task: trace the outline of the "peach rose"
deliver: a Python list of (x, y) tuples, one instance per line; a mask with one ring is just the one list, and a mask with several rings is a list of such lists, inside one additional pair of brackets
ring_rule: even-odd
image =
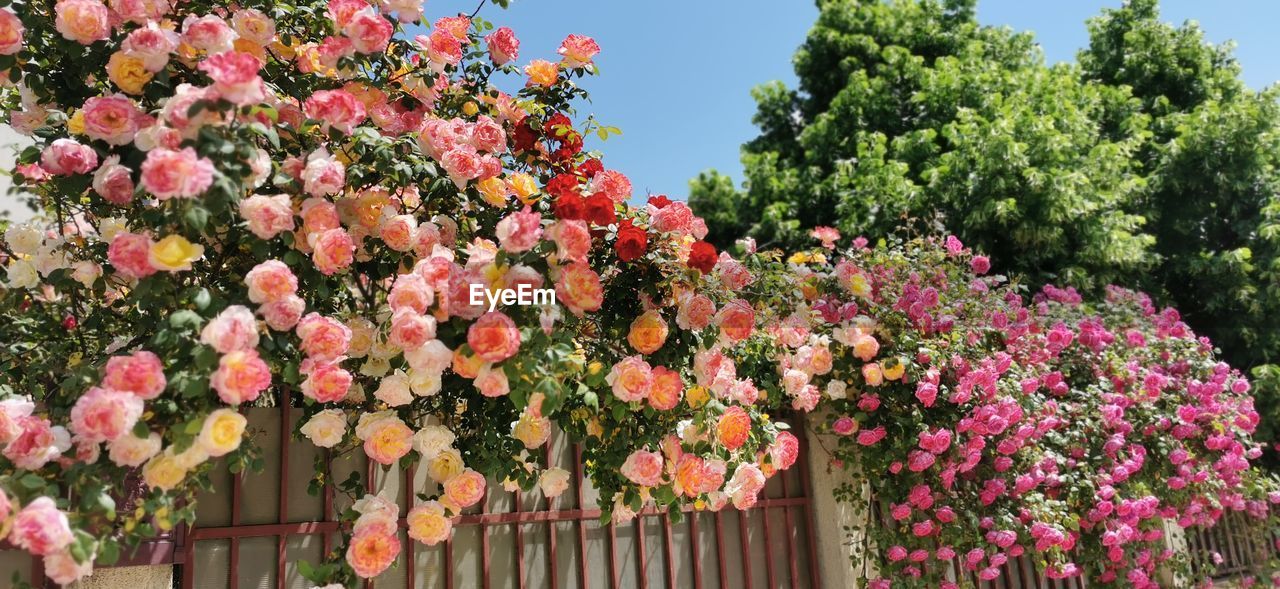
[(143, 113), (132, 100), (122, 94), (91, 98), (85, 101), (82, 111), (84, 119), (84, 133), (91, 138), (104, 141), (109, 144), (119, 146), (132, 142), (144, 117)]
[(389, 465), (394, 463), (410, 451), (412, 443), (414, 432), (403, 423), (399, 418), (391, 417), (381, 421), (365, 440), (363, 447), (364, 451), (369, 458), (383, 465)]
[(54, 426), (46, 419), (34, 416), (19, 418), (20, 433), (4, 447), (3, 455), (20, 468), (27, 470), (37, 470), (49, 462), (58, 458), (72, 446), (69, 432), (61, 426)]
[(648, 397), (649, 404), (656, 409), (665, 411), (672, 409), (678, 405), (682, 398), (684, 387), (683, 381), (679, 373), (660, 366), (652, 368), (652, 384)]
[(160, 434), (152, 432), (145, 438), (139, 438), (130, 433), (123, 434), (108, 444), (108, 457), (115, 464), (125, 467), (136, 467), (145, 463), (160, 452), (162, 444)]
[(147, 400), (156, 398), (165, 389), (167, 382), (163, 370), (163, 364), (157, 355), (149, 351), (141, 350), (127, 356), (113, 356), (107, 360), (102, 386), (112, 389), (130, 392), (141, 399)]
[(268, 260), (258, 264), (245, 275), (244, 281), (248, 289), (249, 300), (254, 303), (267, 303), (280, 300), (285, 297), (296, 293), (298, 285), (297, 278), (286, 264), (277, 260)]
[(528, 78), (527, 86), (539, 86), (548, 87), (553, 85), (557, 82), (559, 75), (559, 64), (541, 59), (531, 60), (529, 65), (525, 66), (524, 72)]
[(592, 312), (600, 309), (603, 301), (603, 290), (599, 275), (586, 264), (574, 262), (560, 269), (560, 276), (555, 286), (557, 300), (568, 308), (576, 315), (580, 316), (585, 312)]
[(410, 510), (405, 518), (408, 526), (408, 534), (412, 539), (430, 546), (434, 545), (449, 538), (452, 530), (452, 521), (446, 514), (445, 508), (437, 501), (432, 500), (419, 505)]
[(481, 316), (468, 329), (467, 340), (474, 353), (487, 363), (499, 362), (513, 356), (518, 352), (521, 342), (519, 330), (512, 319), (500, 311), (490, 311)]
[(300, 387), (303, 395), (322, 403), (337, 402), (345, 398), (350, 390), (353, 377), (348, 371), (333, 363), (323, 363), (312, 369)]
[(714, 302), (706, 296), (701, 294), (690, 294), (681, 299), (676, 318), (677, 325), (684, 330), (696, 331), (706, 328), (711, 322), (716, 312)]
[(541, 446), (547, 442), (550, 436), (552, 427), (549, 419), (541, 414), (540, 410), (534, 410), (532, 406), (527, 406), (522, 412), (519, 419), (512, 426), (512, 437), (521, 441), (526, 448), (532, 450)]
[(383, 16), (369, 8), (358, 11), (343, 28), (343, 34), (352, 40), (353, 46), (357, 52), (370, 54), (383, 52), (387, 47), (394, 31), (393, 25)]
[(429, 460), (428, 465), (428, 474), (432, 479), (438, 483), (443, 483), (451, 479), (463, 471), (464, 467), (463, 461), (460, 453), (455, 448), (447, 448), (442, 450)]
[(740, 342), (748, 338), (754, 329), (755, 319), (755, 313), (750, 303), (742, 299), (737, 299), (726, 304), (716, 315), (716, 322), (720, 329), (721, 337), (730, 344)]
[(367, 579), (375, 577), (387, 569), (395, 560), (402, 548), (393, 527), (373, 526), (353, 535), (345, 555), (347, 561), (357, 576)]
[(413, 249), (417, 241), (417, 220), (411, 215), (394, 215), (383, 218), (379, 228), (379, 235), (386, 245), (395, 251), (407, 252)]
[(55, 140), (41, 152), (41, 166), (48, 174), (66, 176), (89, 173), (97, 167), (99, 162), (97, 154), (91, 147), (81, 144), (73, 139), (61, 138)]
[(44, 569), (46, 578), (60, 585), (67, 585), (92, 574), (93, 568), (93, 561), (92, 557), (84, 563), (77, 563), (68, 550), (63, 550), (44, 557)]
[(347, 353), (352, 335), (350, 328), (337, 320), (312, 312), (301, 319), (297, 324), (296, 332), (301, 341), (300, 347), (308, 357), (319, 362), (327, 362), (335, 360)]
[(473, 384), (480, 391), (483, 396), (490, 397), (498, 397), (507, 395), (510, 391), (508, 379), (506, 374), (502, 367), (491, 364), (484, 364), (477, 372)]
[(77, 400), (71, 411), (70, 430), (81, 440), (94, 443), (114, 440), (131, 430), (141, 416), (144, 408), (143, 400), (127, 392), (93, 386)]
[(94, 173), (92, 185), (95, 192), (109, 202), (118, 206), (126, 206), (131, 202), (134, 196), (135, 186), (132, 176), (132, 171), (127, 167), (119, 164), (119, 157), (113, 155), (103, 162), (102, 166)]
[(299, 297), (291, 294), (278, 300), (261, 305), (258, 310), (270, 328), (279, 331), (286, 331), (292, 329), (299, 321), (305, 309), (305, 301)]
[(193, 48), (210, 54), (214, 54), (232, 50), (234, 46), (234, 42), (238, 35), (223, 19), (216, 15), (212, 14), (197, 16), (193, 14), (186, 17), (182, 24), (182, 41)]
[(751, 428), (751, 418), (742, 407), (734, 405), (729, 407), (719, 419), (716, 426), (717, 440), (726, 448), (730, 450), (736, 450), (745, 444), (750, 434)]
[(579, 220), (559, 220), (549, 227), (547, 231), (548, 235), (557, 245), (557, 255), (562, 261), (586, 263), (588, 254), (592, 245), (592, 239), (586, 222)]
[(495, 228), (495, 234), (504, 250), (513, 253), (518, 253), (530, 250), (538, 243), (542, 235), (541, 214), (534, 211), (527, 205), (523, 210), (513, 212), (498, 222)]
[(171, 54), (176, 51), (180, 43), (180, 37), (176, 32), (162, 27), (156, 22), (148, 21), (145, 25), (133, 30), (126, 38), (120, 47), (123, 54), (139, 60), (148, 72), (158, 72), (164, 69), (168, 62)]
[(723, 484), (726, 472), (726, 467), (723, 461), (715, 460), (707, 460), (691, 454), (681, 455), (676, 467), (675, 474), (676, 481), (681, 491), (688, 497), (695, 497), (702, 494), (716, 491)]
[(55, 26), (57, 30), (65, 39), (77, 42), (83, 45), (89, 45), (108, 38), (111, 32), (111, 15), (108, 7), (98, 0), (60, 0), (54, 7), (56, 15)]
[(23, 433), (22, 419), (31, 416), (34, 411), (35, 405), (28, 397), (11, 397), (0, 401), (0, 445), (6, 445)]
[(518, 59), (520, 43), (511, 28), (503, 26), (497, 29), (485, 37), (490, 57), (494, 64), (500, 66)]
[(403, 350), (415, 350), (436, 337), (436, 319), (429, 315), (423, 315), (412, 309), (403, 308), (393, 313), (388, 339), (389, 343)]
[(668, 336), (668, 325), (657, 310), (650, 310), (641, 314), (631, 323), (627, 339), (631, 347), (642, 354), (651, 354), (659, 350), (665, 342)]
[(394, 312), (403, 309), (410, 309), (418, 313), (426, 313), (434, 300), (434, 292), (423, 276), (414, 273), (398, 275), (388, 295), (388, 304)]
[(53, 499), (42, 496), (31, 501), (15, 516), (8, 539), (15, 545), (34, 555), (48, 556), (61, 551), (71, 544), (74, 538), (66, 514), (58, 509)]
[(208, 323), (204, 327), (201, 332), (201, 343), (211, 346), (221, 354), (226, 354), (236, 351), (252, 350), (258, 345), (259, 339), (256, 320), (252, 311), (242, 305), (232, 305), (222, 311)]
[(444, 495), (458, 508), (466, 508), (479, 502), (484, 496), (486, 485), (485, 477), (473, 469), (467, 469), (462, 472), (448, 479), (443, 486)]
[(653, 383), (652, 369), (648, 363), (639, 356), (630, 356), (620, 361), (613, 366), (606, 378), (607, 383), (611, 386), (612, 391), (616, 397), (625, 402), (641, 401), (647, 398)]
[(193, 148), (187, 147), (180, 150), (159, 148), (149, 151), (141, 167), (141, 183), (143, 188), (161, 201), (173, 198), (193, 198), (204, 193), (212, 183), (215, 168), (212, 161), (197, 154)]
[(548, 499), (552, 499), (561, 495), (568, 489), (571, 475), (567, 470), (557, 467), (554, 467), (543, 470), (539, 477), (539, 488)]
[(557, 52), (563, 57), (563, 65), (568, 68), (576, 68), (590, 65), (595, 55), (599, 53), (600, 47), (593, 38), (581, 35), (571, 34), (564, 39)]
[(736, 468), (732, 477), (725, 486), (725, 492), (730, 496), (735, 507), (740, 510), (749, 509), (755, 505), (759, 494), (766, 482), (766, 478), (761, 470), (753, 464), (743, 463)]
[(0, 55), (12, 55), (20, 51), (22, 47), (24, 34), (24, 27), (21, 21), (14, 12), (8, 9), (0, 9)]
[(294, 216), (291, 199), (287, 194), (271, 195), (253, 195), (242, 200), (238, 207), (239, 213), (246, 221), (248, 229), (257, 237), (264, 240), (268, 240), (283, 232), (295, 230)]
[(631, 453), (620, 468), (620, 473), (629, 480), (638, 485), (645, 487), (655, 487), (662, 484), (664, 473), (664, 460), (661, 453), (644, 450), (636, 450)]
[(148, 487), (166, 491), (171, 490), (181, 483), (188, 473), (189, 469), (180, 458), (173, 453), (170, 449), (156, 455), (146, 462), (142, 470), (143, 480)]
[(356, 247), (354, 240), (348, 232), (340, 227), (312, 235), (310, 239), (313, 250), (312, 257), (316, 268), (326, 275), (332, 275), (350, 266), (354, 261), (354, 255)]
[(377, 389), (374, 394), (376, 398), (391, 407), (396, 407), (410, 403), (414, 398), (410, 388), (409, 376), (402, 370), (397, 370), (392, 374), (382, 378)]
[(217, 392), (220, 399), (227, 404), (236, 405), (256, 400), (264, 390), (271, 386), (271, 371), (255, 349), (233, 351), (225, 354), (220, 358), (218, 369), (210, 376), (210, 386)]

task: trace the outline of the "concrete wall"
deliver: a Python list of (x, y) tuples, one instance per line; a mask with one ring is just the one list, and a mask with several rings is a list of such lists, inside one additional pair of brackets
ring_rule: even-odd
[[(866, 508), (860, 510), (849, 504), (837, 501), (834, 495), (834, 490), (851, 477), (843, 467), (832, 465), (832, 457), (827, 448), (835, 448), (836, 440), (830, 435), (818, 435), (809, 430), (806, 434), (806, 457), (812, 481), (812, 508), (815, 514), (816, 538), (815, 555), (819, 563), (823, 586), (827, 589), (859, 589), (865, 586), (868, 578), (875, 572), (866, 568), (869, 564), (862, 556), (865, 552), (865, 534), (858, 532), (866, 523), (868, 515)], [(854, 484), (861, 488), (862, 497), (869, 500), (870, 489), (865, 479), (858, 479)], [(808, 421), (823, 422), (822, 416), (815, 416)]]
[(0, 172), (0, 205), (0, 217), (18, 221), (25, 220), (33, 213), (14, 196), (8, 193), (12, 183), (9, 173), (13, 165), (16, 154), (23, 148), (31, 143), (30, 139), (17, 133), (9, 125), (0, 124)]

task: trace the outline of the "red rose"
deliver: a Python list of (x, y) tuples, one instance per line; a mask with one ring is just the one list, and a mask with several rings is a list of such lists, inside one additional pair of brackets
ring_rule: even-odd
[(635, 226), (629, 219), (623, 221), (619, 228), (615, 248), (619, 259), (624, 262), (629, 262), (639, 258), (645, 254), (647, 247), (647, 234), (645, 230)]
[(687, 265), (704, 273), (710, 272), (717, 262), (718, 256), (715, 247), (711, 244), (705, 241), (697, 241), (692, 244), (689, 256), (687, 261)]
[(518, 125), (514, 129), (513, 139), (514, 147), (516, 152), (525, 151), (534, 151), (538, 139), (536, 133), (527, 123)]
[(586, 210), (586, 199), (578, 195), (572, 194), (565, 194), (555, 199), (553, 206), (553, 211), (557, 218), (565, 220), (583, 220)]
[(616, 221), (616, 211), (615, 204), (608, 196), (603, 193), (598, 192), (587, 197), (585, 201), (585, 219), (597, 225), (604, 226), (610, 225)]
[(579, 182), (578, 178), (570, 174), (559, 174), (547, 182), (545, 189), (547, 193), (557, 198), (568, 196), (580, 196), (577, 190)]
[(672, 201), (665, 195), (651, 195), (648, 200), (648, 204), (652, 205), (658, 209), (662, 209), (671, 204)]
[(598, 173), (604, 170), (602, 163), (599, 159), (593, 158), (585, 161), (578, 166), (578, 173), (588, 179), (592, 178)]

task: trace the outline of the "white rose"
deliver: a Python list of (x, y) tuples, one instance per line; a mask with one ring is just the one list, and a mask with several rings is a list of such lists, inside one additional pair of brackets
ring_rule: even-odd
[(122, 218), (110, 217), (99, 220), (99, 234), (104, 242), (109, 243), (113, 241), (116, 236), (128, 230), (127, 221)]
[(563, 493), (568, 487), (569, 483), (570, 474), (567, 470), (556, 467), (544, 470), (541, 474), (539, 480), (539, 485), (544, 495), (550, 498), (556, 497)]
[(316, 414), (305, 424), (300, 428), (300, 432), (304, 435), (316, 446), (326, 448), (332, 447), (340, 442), (345, 434), (347, 428), (347, 424), (343, 411), (335, 409), (326, 409)]
[(401, 370), (397, 370), (392, 374), (382, 379), (373, 396), (392, 407), (396, 407), (410, 403), (414, 399), (410, 389), (409, 377)]
[(61, 243), (51, 243), (40, 247), (33, 259), (33, 262), (40, 274), (46, 277), (55, 271), (69, 266), (70, 264), (67, 253), (60, 249)]
[(369, 356), (367, 360), (360, 366), (360, 374), (375, 378), (380, 378), (386, 375), (391, 369), (391, 363), (386, 359)]
[(430, 396), (439, 392), (442, 388), (441, 373), (436, 371), (424, 371), (415, 369), (411, 369), (409, 373), (409, 381), (413, 394), (417, 396)]
[(7, 269), (7, 275), (8, 283), (11, 288), (23, 288), (28, 289), (36, 287), (40, 284), (40, 279), (36, 267), (30, 262), (24, 259), (16, 259), (11, 261)]
[(456, 440), (455, 434), (443, 425), (427, 425), (414, 434), (413, 441), (414, 449), (426, 460), (431, 460), (443, 451), (449, 449)]
[(72, 278), (87, 288), (91, 288), (96, 279), (101, 276), (102, 272), (101, 266), (91, 261), (84, 260), (75, 262), (72, 266), (73, 270), (72, 274)]
[(838, 380), (831, 380), (825, 388), (825, 392), (828, 397), (833, 400), (838, 400), (847, 398), (847, 385), (844, 381)]
[(417, 349), (405, 352), (405, 359), (413, 369), (419, 371), (441, 373), (452, 364), (452, 352), (444, 343), (437, 339), (432, 339)]
[(15, 254), (30, 255), (35, 253), (44, 241), (44, 233), (31, 223), (21, 223), (9, 227), (5, 232), (4, 237), (10, 248)]
[(114, 463), (121, 466), (132, 467), (139, 466), (158, 454), (162, 445), (159, 433), (151, 432), (147, 438), (138, 438), (130, 433), (122, 436), (109, 443), (109, 459)]

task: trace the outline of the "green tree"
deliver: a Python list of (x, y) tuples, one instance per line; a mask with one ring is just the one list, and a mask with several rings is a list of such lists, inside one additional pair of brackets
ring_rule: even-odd
[(1050, 282), (1094, 289), (1113, 282), (1144, 289), (1184, 312), (1187, 322), (1218, 344), (1232, 365), (1257, 368), (1262, 413), (1280, 417), (1275, 401), (1280, 382), (1280, 318), (1280, 107), (1275, 89), (1252, 91), (1243, 83), (1230, 46), (1210, 45), (1194, 22), (1175, 27), (1160, 21), (1156, 0), (1132, 0), (1089, 21), (1090, 43), (1074, 64), (1046, 65), (1031, 35), (976, 23), (975, 0), (818, 0), (819, 18), (795, 56), (797, 89), (773, 81), (756, 88), (758, 137), (743, 146), (744, 184), (736, 191), (727, 177), (710, 170), (691, 182), (690, 204), (711, 223), (711, 237), (724, 247), (742, 233), (789, 247), (810, 242), (807, 230), (828, 224), (848, 235), (880, 236), (906, 227), (930, 231), (945, 229), (991, 255), (999, 271), (1023, 274), (1033, 286)]

